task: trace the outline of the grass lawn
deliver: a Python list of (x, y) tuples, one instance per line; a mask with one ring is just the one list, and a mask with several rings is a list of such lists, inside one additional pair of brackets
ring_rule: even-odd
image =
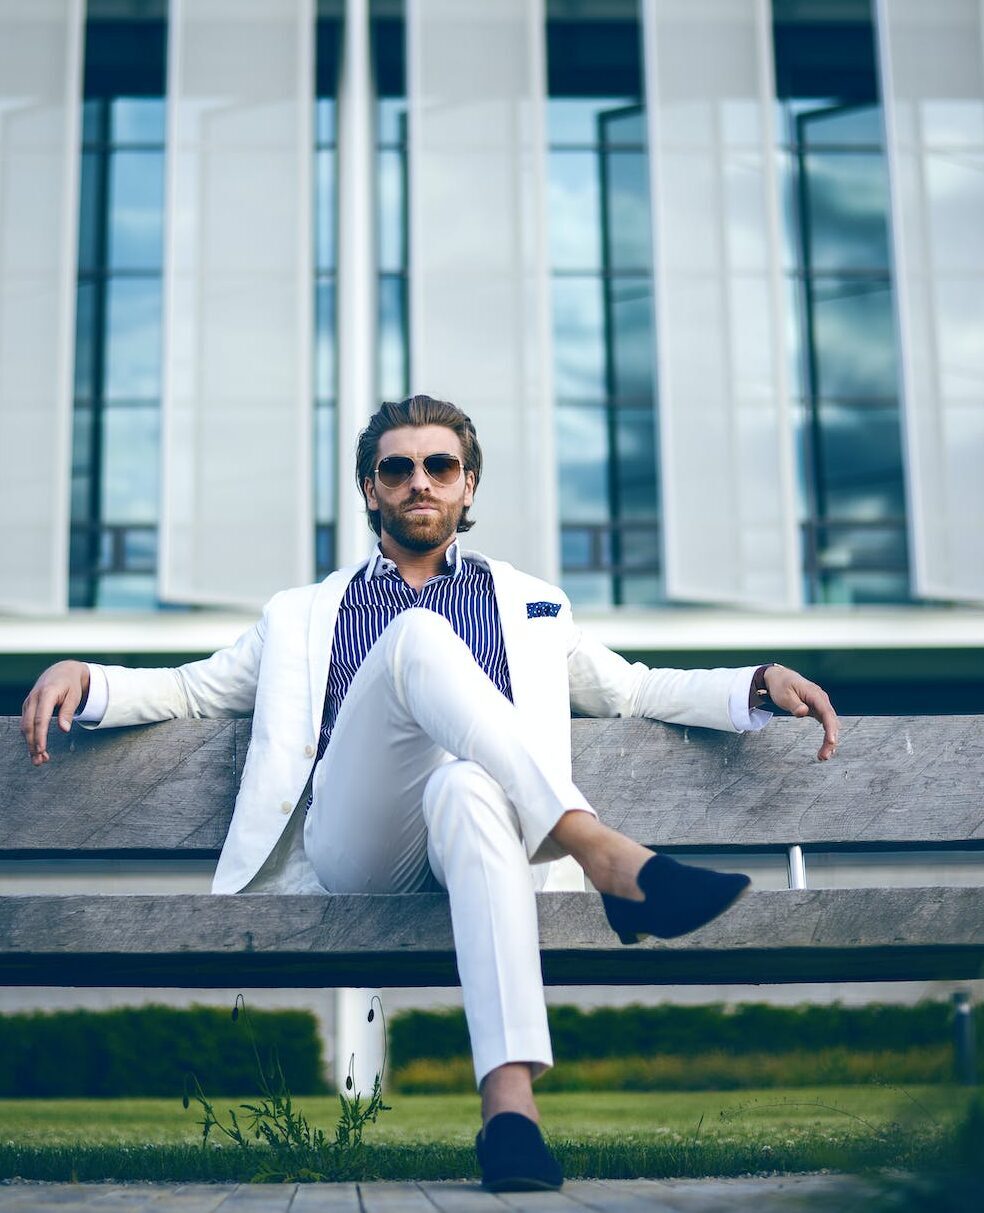
[[(941, 1086), (899, 1089), (865, 1086), (708, 1093), (545, 1093), (539, 1100), (546, 1131), (569, 1176), (607, 1177), (729, 1175), (766, 1171), (932, 1166), (947, 1157), (952, 1127), (966, 1112), (969, 1096), (964, 1089)], [(476, 1096), (394, 1096), (393, 1108), (367, 1129), (364, 1148), (349, 1155), (294, 1153), (285, 1159), (266, 1149), (200, 1148), (197, 1104), (184, 1111), (179, 1100), (0, 1100), (0, 1178), (245, 1180), (265, 1171), (278, 1178), (474, 1178), (477, 1173), (472, 1144), (480, 1117)], [(297, 1108), (332, 1137), (338, 1106), (333, 1098), (299, 1098)], [(214, 1099), (214, 1108), (222, 1114), (239, 1099)]]
[[(920, 1130), (951, 1122), (966, 1109), (967, 1090), (946, 1086), (916, 1087), (906, 1092), (891, 1087), (855, 1086), (724, 1092), (644, 1093), (546, 1093), (538, 1098), (545, 1129), (552, 1139), (610, 1138), (655, 1141), (671, 1137), (697, 1137), (762, 1140), (785, 1133), (872, 1135), (897, 1124)], [(200, 1138), (198, 1106), (193, 1103), (187, 1111), (178, 1099), (0, 1100), (0, 1142), (38, 1145), (95, 1144), (196, 1143)], [(366, 1143), (424, 1143), (471, 1144), (479, 1124), (479, 1100), (475, 1095), (417, 1096), (391, 1096), (392, 1109), (366, 1130)], [(314, 1124), (332, 1130), (339, 1111), (335, 1097), (299, 1097), (296, 1106)], [(214, 1098), (216, 1113), (238, 1105), (240, 1098)]]

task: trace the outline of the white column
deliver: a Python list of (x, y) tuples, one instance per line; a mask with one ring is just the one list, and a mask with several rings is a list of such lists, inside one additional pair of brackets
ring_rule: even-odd
[(801, 604), (801, 570), (795, 510), (793, 440), (786, 362), (779, 211), (773, 110), (775, 102), (770, 8), (766, 0), (642, 0), (655, 268), (662, 499), (667, 593), (673, 599), (792, 609)]
[(0, 6), (0, 610), (59, 613), (67, 608), (69, 504), (76, 279), (83, 0), (5, 0)]
[(280, 588), (311, 580), (313, 569), (312, 442), (312, 322), (313, 302), (312, 205), (314, 18), (312, 0), (170, 0), (163, 402), (163, 486), (160, 566), (161, 596), (175, 601), (255, 607)]
[(984, 273), (984, 21), (981, 0), (877, 0), (877, 16), (887, 152), (892, 194), (892, 221), (906, 453), (910, 548), (914, 590), (923, 597), (984, 602)]
[(473, 511), (478, 523), (468, 542), (550, 579), (557, 574), (558, 548), (553, 428), (552, 363), (545, 201), (545, 32), (542, 0), (406, 0), (409, 151), (411, 379), (413, 390), (452, 400), (473, 417), (487, 466)]
[[(374, 989), (337, 989), (335, 993), (335, 1032), (333, 1066), (335, 1083), (339, 1092), (351, 1095), (360, 1094), (365, 1098), (371, 1095), (376, 1075), (382, 1071), (385, 1048), (385, 1024), (380, 1010), (379, 991)], [(352, 1090), (347, 1089), (345, 1080), (351, 1076), (353, 1080)], [(373, 1012), (373, 1020), (369, 1020), (369, 1012)]]
[(374, 133), (368, 0), (347, 0), (338, 102), (338, 241), (337, 296), (338, 399), (337, 420), (339, 490), (336, 552), (339, 566), (363, 560), (374, 539), (366, 520), (363, 499), (354, 481), (355, 449), (359, 433), (377, 407), (375, 365), (376, 333), (376, 271), (373, 235), (376, 209), (373, 186)]

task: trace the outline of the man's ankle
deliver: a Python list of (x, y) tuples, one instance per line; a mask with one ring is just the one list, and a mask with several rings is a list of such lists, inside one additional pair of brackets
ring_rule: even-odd
[(489, 1072), (482, 1081), (481, 1088), (483, 1126), (495, 1116), (505, 1112), (512, 1112), (520, 1114), (539, 1124), (539, 1113), (533, 1098), (531, 1068), (528, 1062), (505, 1063)]

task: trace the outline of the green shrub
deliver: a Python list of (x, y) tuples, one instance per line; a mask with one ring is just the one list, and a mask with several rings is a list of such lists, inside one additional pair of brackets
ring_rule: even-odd
[[(949, 1081), (952, 1077), (952, 1052), (947, 1045), (913, 1047), (904, 1051), (855, 1051), (842, 1047), (774, 1053), (738, 1054), (713, 1049), (699, 1055), (666, 1054), (653, 1056), (602, 1058), (564, 1062), (547, 1071), (537, 1082), (536, 1091), (694, 1091), (861, 1084), (879, 1081), (892, 1084), (923, 1084)], [(441, 1094), (466, 1093), (474, 1090), (474, 1072), (469, 1057), (437, 1059), (417, 1059), (393, 1071), (389, 1089), (399, 1094)]]
[[(254, 1057), (242, 1025), (232, 1023), (229, 1010), (197, 1006), (181, 1010), (157, 1005), (138, 1008), (0, 1014), (0, 1096), (69, 1097), (181, 1096), (185, 1075), (193, 1071), (206, 1089), (232, 1094), (253, 1091), (256, 1081)], [(322, 1074), (322, 1050), (314, 1015), (305, 1011), (251, 1011), (263, 1065), (268, 1065), (275, 1049), (290, 1089), (297, 1094), (321, 1094), (327, 1089)]]
[[(608, 1057), (634, 1057), (666, 1054), (697, 1057), (713, 1049), (735, 1054), (786, 1054), (792, 1051), (841, 1047), (864, 1051), (903, 1051), (915, 1046), (935, 1046), (950, 1042), (952, 1010), (947, 1002), (924, 1002), (914, 1006), (873, 1005), (848, 1009), (839, 1005), (778, 1007), (762, 1004), (744, 1004), (729, 1009), (720, 1005), (601, 1008), (587, 1011), (571, 1006), (550, 1007), (548, 1013), (555, 1058), (560, 1061)], [(389, 1022), (391, 1063), (396, 1070), (419, 1058), (450, 1059), (469, 1054), (469, 1040), (462, 1010), (437, 1012), (413, 1011), (395, 1014)], [(978, 1031), (984, 1037), (984, 1008), (976, 1008)]]

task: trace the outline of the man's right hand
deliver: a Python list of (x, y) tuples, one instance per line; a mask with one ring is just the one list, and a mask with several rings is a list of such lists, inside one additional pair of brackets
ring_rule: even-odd
[(52, 717), (57, 710), (58, 724), (63, 732), (69, 733), (75, 712), (89, 694), (89, 669), (85, 662), (66, 660), (57, 663), (45, 670), (37, 681), (23, 704), (21, 720), (21, 732), (25, 739), (32, 764), (38, 767), (50, 759), (47, 747), (47, 734)]

